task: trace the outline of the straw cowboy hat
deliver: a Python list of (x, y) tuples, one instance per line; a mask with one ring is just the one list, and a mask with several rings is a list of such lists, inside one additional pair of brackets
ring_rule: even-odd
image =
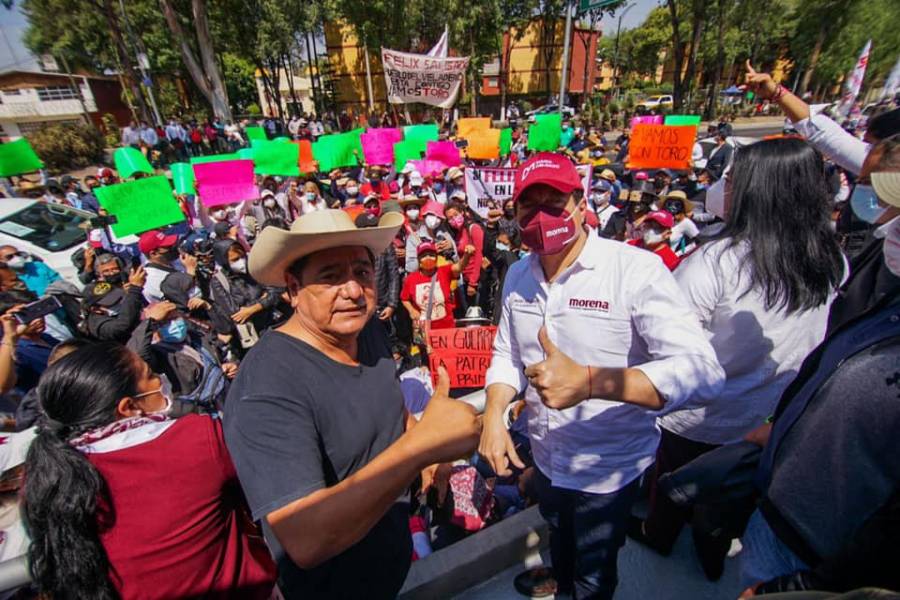
[(262, 230), (249, 254), (249, 269), (251, 276), (264, 285), (281, 286), (285, 284), (284, 273), (291, 264), (299, 259), (321, 250), (346, 246), (366, 246), (377, 256), (388, 247), (405, 220), (402, 214), (392, 212), (384, 214), (376, 227), (358, 229), (348, 212), (337, 209), (328, 209), (305, 214), (294, 221), (289, 232), (275, 227), (268, 227)]
[(665, 200), (671, 199), (680, 200), (682, 201), (684, 208), (684, 215), (690, 215), (693, 211), (694, 207), (692, 202), (688, 199), (686, 193), (681, 190), (675, 190), (670, 192), (665, 196)]

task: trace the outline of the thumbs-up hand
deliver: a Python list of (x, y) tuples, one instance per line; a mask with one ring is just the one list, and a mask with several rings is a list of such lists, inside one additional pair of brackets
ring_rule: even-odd
[(546, 406), (555, 409), (562, 409), (574, 406), (588, 398), (590, 387), (589, 378), (590, 374), (588, 367), (578, 364), (556, 347), (549, 337), (546, 326), (542, 326), (538, 334), (538, 338), (546, 356), (545, 360), (526, 368), (524, 372), (530, 383)]
[(432, 464), (453, 461), (460, 458), (469, 456), (477, 447), (481, 432), (481, 422), (478, 418), (473, 407), (466, 403), (449, 397), (450, 377), (443, 367), (439, 367), (437, 386), (418, 424), (409, 431), (418, 449), (416, 455), (424, 459), (423, 467)]
[(748, 88), (764, 100), (772, 97), (778, 89), (777, 85), (769, 74), (765, 73), (757, 73), (748, 59), (745, 64), (746, 72), (745, 82)]

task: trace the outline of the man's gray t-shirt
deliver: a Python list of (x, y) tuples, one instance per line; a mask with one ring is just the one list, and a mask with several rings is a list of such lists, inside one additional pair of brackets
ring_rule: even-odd
[(286, 598), (392, 598), (399, 592), (410, 564), (412, 550), (408, 522), (408, 504), (405, 496), (398, 501), (360, 542), (314, 569), (305, 570), (296, 566), (282, 549), (264, 516), (320, 489), (333, 486), (359, 470), (401, 436), (404, 430), (403, 400), (387, 340), (379, 323), (368, 323), (359, 336), (359, 366), (348, 366), (334, 361), (302, 341), (277, 331), (267, 332), (245, 358), (229, 392), (224, 411), (225, 440), (255, 520), (261, 521), (265, 537), (278, 565), (281, 590)]

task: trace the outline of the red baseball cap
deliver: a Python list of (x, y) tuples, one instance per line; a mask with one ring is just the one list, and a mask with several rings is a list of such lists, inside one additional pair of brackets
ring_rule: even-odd
[(436, 245), (430, 240), (425, 240), (418, 245), (416, 250), (418, 255), (420, 256), (426, 252), (437, 253)]
[(168, 247), (175, 246), (178, 240), (178, 236), (173, 234), (167, 235), (162, 230), (151, 230), (140, 235), (138, 245), (140, 252), (145, 255), (149, 255), (150, 252), (163, 247)]
[(515, 172), (513, 202), (517, 201), (520, 195), (529, 187), (536, 184), (543, 184), (551, 186), (563, 193), (568, 194), (582, 188), (582, 180), (572, 162), (562, 155), (548, 152), (542, 152), (536, 154), (522, 164)]
[(665, 228), (672, 228), (674, 225), (674, 218), (672, 214), (667, 211), (652, 211), (646, 215), (646, 219), (653, 221)]

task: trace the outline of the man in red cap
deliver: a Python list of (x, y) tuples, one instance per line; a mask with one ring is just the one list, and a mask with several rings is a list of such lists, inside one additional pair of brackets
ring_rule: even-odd
[(533, 569), (516, 578), (517, 589), (530, 594), (573, 593), (576, 598), (612, 598), (617, 582), (617, 553), (625, 540), (628, 517), (639, 488), (640, 475), (652, 465), (659, 440), (658, 411), (677, 407), (693, 396), (714, 396), (721, 387), (725, 376), (710, 345), (670, 272), (656, 256), (625, 244), (588, 234), (584, 223), (582, 182), (573, 164), (560, 154), (538, 153), (516, 171), (513, 196), (522, 240), (532, 253), (509, 268), (503, 290), (501, 316), (486, 382), (487, 400), (479, 452), (500, 476), (510, 475), (511, 467), (523, 468), (502, 417), (508, 404), (524, 391), (540, 511), (550, 526), (552, 569)]
[(674, 271), (680, 263), (681, 259), (674, 253), (669, 244), (672, 228), (675, 224), (673, 215), (666, 211), (652, 211), (645, 216), (640, 226), (640, 237), (626, 242), (631, 245), (649, 250), (658, 255), (669, 270)]
[(178, 258), (178, 252), (176, 247), (178, 240), (178, 236), (173, 234), (166, 234), (160, 230), (151, 230), (140, 235), (138, 245), (140, 252), (146, 257), (147, 261), (145, 265), (146, 277), (146, 282), (144, 286), (144, 295), (148, 302), (153, 303), (163, 301), (165, 298), (161, 288), (163, 281), (171, 274), (180, 271), (173, 265)]

